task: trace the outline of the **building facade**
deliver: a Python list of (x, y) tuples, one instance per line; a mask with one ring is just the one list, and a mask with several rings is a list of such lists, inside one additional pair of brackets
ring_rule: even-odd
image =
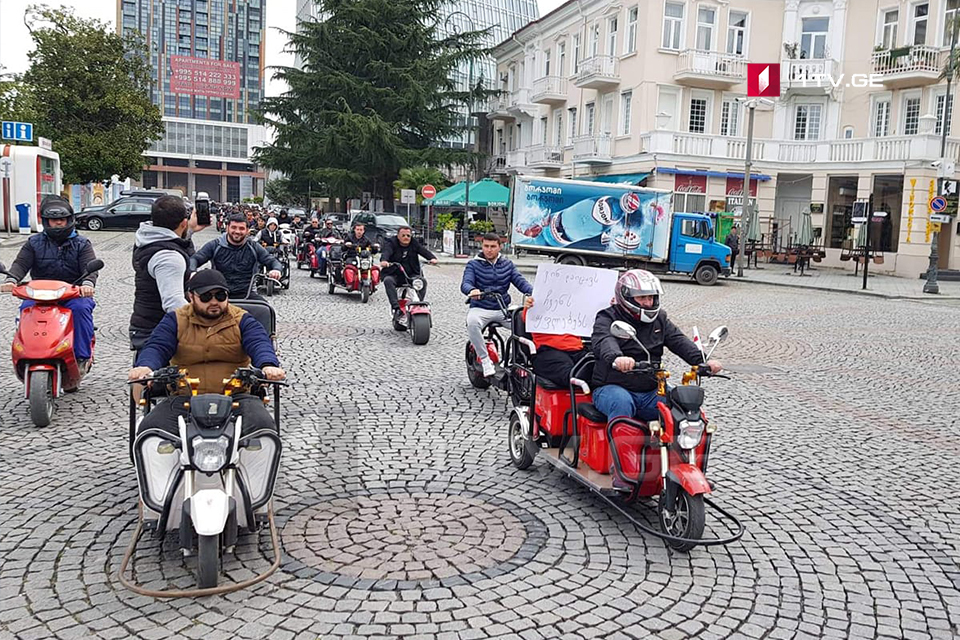
[[(495, 121), (491, 142), (491, 172), (505, 177), (517, 173), (583, 178), (610, 175), (673, 191), (675, 211), (738, 211), (742, 204), (748, 111), (745, 107), (747, 63), (779, 64), (780, 95), (755, 110), (751, 196), (756, 198), (764, 234), (774, 242), (787, 242), (807, 211), (827, 252), (828, 266), (854, 266), (843, 259), (860, 229), (854, 221), (854, 202), (867, 199), (874, 210), (888, 214), (870, 230), (885, 258), (874, 269), (914, 278), (926, 270), (931, 238), (927, 204), (941, 165), (952, 171), (960, 153), (960, 132), (947, 115), (946, 163), (940, 161), (946, 82), (940, 78), (949, 51), (952, 21), (960, 6), (955, 0), (904, 1), (834, 0), (627, 1), (573, 0), (514, 34), (495, 48), (501, 95), (490, 104), (488, 117)], [(944, 224), (940, 236), (940, 268), (960, 268), (960, 246), (956, 224)]]
[(117, 0), (117, 28), (124, 37), (134, 37), (137, 31), (145, 41), (154, 80), (152, 100), (160, 109), (166, 129), (165, 136), (144, 153), (147, 160), (141, 186), (180, 189), (189, 199), (202, 190), (215, 200), (237, 202), (244, 198), (263, 194), (265, 173), (251, 162), (253, 149), (266, 141), (265, 127), (253, 123), (250, 113), (263, 100), (264, 70), (265, 0)]

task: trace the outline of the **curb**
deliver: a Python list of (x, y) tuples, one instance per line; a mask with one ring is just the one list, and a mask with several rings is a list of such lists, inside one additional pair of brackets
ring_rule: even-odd
[(758, 285), (767, 285), (777, 287), (811, 290), (874, 297), (895, 300), (927, 301), (946, 300), (960, 300), (960, 296), (950, 295), (931, 295), (921, 296), (894, 294), (868, 290), (858, 290), (840, 289), (809, 284), (799, 284), (784, 282), (775, 282), (760, 280), (738, 279), (732, 276), (721, 282), (728, 283), (744, 283)]

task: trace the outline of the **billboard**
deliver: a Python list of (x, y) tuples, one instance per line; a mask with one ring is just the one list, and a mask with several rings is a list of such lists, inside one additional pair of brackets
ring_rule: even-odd
[(172, 93), (196, 95), (214, 98), (238, 99), (240, 95), (240, 64), (236, 62), (186, 56), (170, 56), (171, 67), (170, 88)]
[(628, 255), (658, 261), (667, 259), (672, 193), (617, 184), (517, 176), (513, 196), (513, 218), (512, 243), (517, 247), (542, 247), (607, 253), (613, 255)]

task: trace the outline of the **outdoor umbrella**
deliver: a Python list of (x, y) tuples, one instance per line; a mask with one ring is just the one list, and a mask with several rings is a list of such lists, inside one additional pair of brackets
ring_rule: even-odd
[(814, 240), (814, 234), (812, 222), (812, 216), (810, 212), (806, 210), (802, 213), (796, 240), (796, 243), (801, 246), (810, 246)]
[(460, 182), (438, 193), (431, 199), (423, 201), (427, 204), (442, 207), (506, 207), (509, 201), (510, 189), (490, 179), (484, 179), (470, 184), (469, 203), (465, 203), (466, 191), (466, 182)]
[(760, 241), (761, 238), (760, 227), (758, 212), (751, 210), (748, 214), (745, 208), (743, 217), (746, 221), (743, 226), (744, 227), (743, 236), (745, 240), (756, 242)]

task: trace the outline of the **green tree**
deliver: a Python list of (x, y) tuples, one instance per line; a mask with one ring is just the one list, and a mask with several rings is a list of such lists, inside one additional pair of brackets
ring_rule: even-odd
[(458, 121), (456, 105), (478, 100), (491, 92), (483, 89), (483, 77), (468, 92), (459, 92), (451, 77), (460, 64), (479, 59), (487, 52), (479, 45), (486, 32), (477, 31), (441, 36), (442, 0), (318, 0), (318, 10), (327, 17), (322, 21), (301, 24), (299, 33), (286, 32), (291, 48), (303, 62), (303, 68), (278, 67), (273, 77), (285, 80), (290, 90), (278, 97), (265, 99), (257, 112), (262, 122), (276, 129), (275, 141), (257, 150), (256, 159), (261, 165), (284, 172), (295, 181), (309, 180), (324, 184), (329, 195), (343, 200), (367, 189), (392, 205), (394, 184), (402, 167), (464, 164), (471, 157), (468, 151), (439, 147), (440, 141), (463, 132), (466, 123)]
[(23, 83), (19, 76), (4, 73), (0, 66), (0, 119), (27, 122), (33, 122), (32, 97), (27, 86)]
[(279, 177), (267, 181), (264, 187), (264, 193), (271, 203), (275, 203), (283, 205), (304, 207), (309, 208), (309, 200), (307, 196), (309, 187), (306, 183), (301, 188), (288, 177)]
[(35, 45), (29, 56), (31, 65), (21, 78), (30, 97), (37, 134), (52, 139), (54, 151), (59, 152), (65, 183), (82, 183), (109, 179), (113, 174), (138, 179), (144, 166), (143, 151), (164, 132), (159, 109), (150, 100), (151, 79), (144, 45), (140, 39), (122, 38), (102, 22), (79, 18), (70, 11), (33, 5), (27, 10), (26, 21)]
[(417, 191), (417, 204), (421, 204), (423, 200), (419, 190), (423, 186), (427, 184), (431, 184), (436, 187), (438, 192), (449, 186), (449, 182), (445, 175), (439, 170), (431, 167), (419, 166), (420, 167), (404, 168), (400, 170), (398, 179), (394, 181), (393, 185), (395, 193), (394, 198), (400, 200), (400, 190), (405, 189), (413, 189)]

